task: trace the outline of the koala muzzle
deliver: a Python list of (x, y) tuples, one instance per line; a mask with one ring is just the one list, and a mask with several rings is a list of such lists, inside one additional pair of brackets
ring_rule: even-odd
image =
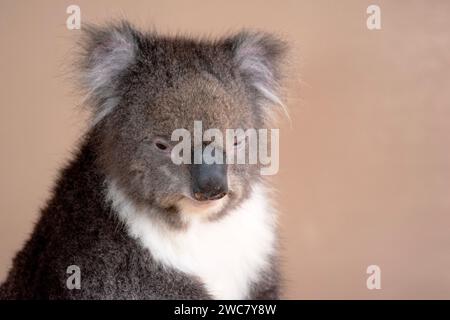
[(228, 193), (227, 176), (227, 168), (226, 164), (204, 164), (196, 164), (192, 165), (192, 185), (193, 195), (196, 200), (201, 201), (213, 200), (217, 200), (224, 197)]

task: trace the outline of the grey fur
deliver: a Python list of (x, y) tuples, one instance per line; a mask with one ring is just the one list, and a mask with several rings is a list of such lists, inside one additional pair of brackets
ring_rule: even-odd
[[(0, 299), (203, 299), (210, 297), (199, 280), (160, 265), (153, 260), (150, 253), (129, 237), (109, 204), (105, 200), (105, 181), (114, 180), (138, 206), (151, 206), (156, 218), (164, 220), (173, 228), (183, 228), (184, 224), (179, 217), (177, 203), (191, 186), (189, 165), (178, 166), (168, 161), (167, 155), (155, 149), (154, 140), (161, 138), (168, 140), (174, 128), (185, 128), (192, 131), (194, 120), (202, 120), (204, 128), (267, 128), (270, 113), (274, 112), (273, 105), (277, 101), (285, 44), (273, 36), (263, 33), (242, 33), (214, 41), (162, 36), (153, 32), (141, 33), (126, 22), (100, 27), (84, 28), (83, 53), (80, 60), (81, 84), (87, 95), (95, 121), (71, 163), (63, 170), (50, 199), (24, 248), (17, 255), (7, 279), (0, 289)], [(230, 186), (230, 202), (214, 219), (218, 219), (247, 198), (252, 185), (262, 179), (257, 165), (233, 165), (227, 170), (237, 183)], [(278, 298), (278, 277), (276, 256), (259, 283), (252, 284), (252, 299)], [(66, 267), (73, 264), (80, 266), (82, 273), (82, 290), (67, 290), (65, 282), (67, 278)], [(178, 178), (171, 182), (161, 171), (161, 166)]]

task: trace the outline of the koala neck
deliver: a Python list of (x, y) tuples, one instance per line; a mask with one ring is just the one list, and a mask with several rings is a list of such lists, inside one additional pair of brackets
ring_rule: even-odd
[(148, 250), (157, 262), (185, 273), (200, 278), (210, 295), (217, 299), (243, 299), (248, 298), (252, 283), (256, 282), (267, 267), (274, 252), (276, 215), (268, 203), (265, 188), (260, 184), (254, 186), (250, 197), (243, 201), (240, 206), (224, 215), (221, 219), (214, 221), (209, 221), (201, 219), (192, 219), (185, 229), (174, 229), (153, 216), (150, 208), (140, 209), (112, 182), (108, 183), (107, 199), (111, 204), (114, 211), (125, 225), (129, 235), (138, 241), (141, 246)]

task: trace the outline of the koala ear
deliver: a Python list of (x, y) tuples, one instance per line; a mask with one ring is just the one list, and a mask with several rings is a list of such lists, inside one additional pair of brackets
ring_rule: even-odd
[(121, 22), (103, 27), (99, 27), (91, 25), (83, 26), (83, 33), (80, 44), (82, 49), (78, 66), (81, 68), (80, 80), (82, 88), (87, 92), (87, 100), (94, 108), (94, 123), (98, 122), (114, 108), (118, 103), (120, 95), (117, 92), (118, 84), (121, 78), (125, 73), (127, 69), (135, 60), (137, 49), (138, 33), (127, 22)]
[(233, 37), (233, 53), (235, 63), (241, 75), (248, 86), (254, 90), (258, 102), (263, 105), (272, 104), (276, 104), (281, 106), (286, 113), (286, 110), (280, 98), (280, 81), (282, 77), (283, 65), (287, 50), (287, 46), (285, 42), (269, 34), (260, 32), (242, 32)]

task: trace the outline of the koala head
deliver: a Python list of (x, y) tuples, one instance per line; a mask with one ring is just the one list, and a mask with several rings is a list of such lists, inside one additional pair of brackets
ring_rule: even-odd
[[(143, 33), (124, 22), (101, 27), (85, 27), (82, 43), (83, 53), (80, 60), (82, 86), (86, 90), (93, 115), (92, 134), (95, 138), (99, 165), (109, 181), (111, 181), (138, 205), (150, 207), (167, 221), (176, 222), (188, 215), (203, 215), (210, 218), (221, 216), (249, 196), (252, 186), (260, 180), (259, 164), (229, 164), (225, 163), (201, 164), (189, 163), (175, 164), (172, 158), (173, 149), (179, 142), (172, 139), (173, 132), (180, 128), (195, 136), (195, 123), (201, 122), (202, 130), (214, 129), (223, 132), (227, 129), (269, 128), (271, 118), (279, 103), (279, 84), (285, 49), (283, 42), (268, 34), (243, 32), (217, 40), (199, 40), (180, 36), (168, 37), (159, 35), (153, 32)], [(226, 156), (227, 150), (244, 147), (248, 140), (236, 138), (225, 146), (218, 145), (213, 150)], [(188, 158), (194, 158), (194, 148), (205, 149), (209, 143), (192, 138)]]

